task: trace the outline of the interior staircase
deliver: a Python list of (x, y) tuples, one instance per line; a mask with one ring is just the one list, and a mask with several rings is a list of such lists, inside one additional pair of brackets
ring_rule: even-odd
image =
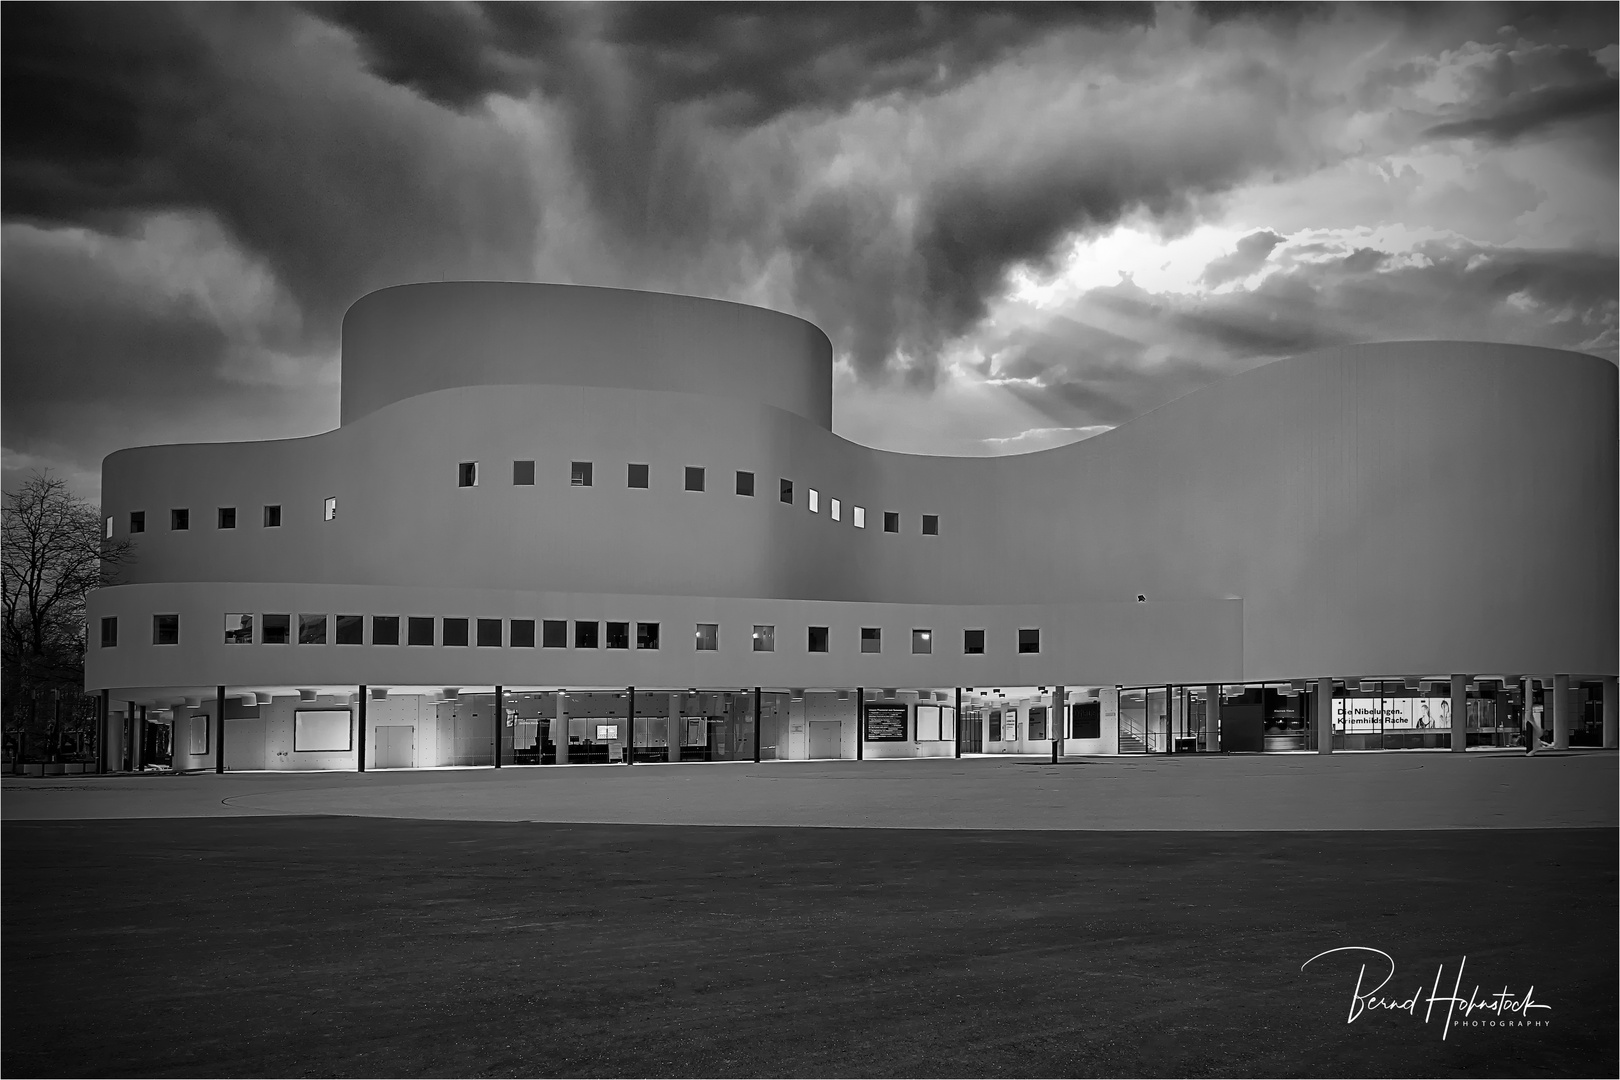
[(1131, 729), (1120, 727), (1119, 732), (1118, 753), (1123, 754), (1144, 754), (1148, 753), (1148, 748), (1140, 733)]

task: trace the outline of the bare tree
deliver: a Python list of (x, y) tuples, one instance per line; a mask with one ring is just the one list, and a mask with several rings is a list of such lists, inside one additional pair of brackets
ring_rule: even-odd
[(76, 704), (83, 685), (86, 638), (85, 615), (87, 592), (99, 586), (117, 583), (118, 570), (134, 556), (131, 541), (105, 539), (99, 509), (71, 493), (62, 479), (42, 470), (29, 476), (17, 489), (5, 496), (0, 555), (0, 599), (3, 603), (3, 658), (6, 730), (26, 730), (35, 719), (40, 693), (53, 690), (53, 704), (46, 734), (48, 746), (59, 740), (63, 697)]

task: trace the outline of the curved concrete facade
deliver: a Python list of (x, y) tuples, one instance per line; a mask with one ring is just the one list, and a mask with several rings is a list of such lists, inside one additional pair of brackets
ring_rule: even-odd
[[(104, 462), (104, 507), (120, 537), (137, 511), (148, 521), (123, 585), (93, 594), (88, 685), (134, 701), (213, 688), (364, 685), (782, 687), (1197, 684), (1463, 673), (1613, 675), (1617, 666), (1617, 369), (1589, 355), (1491, 343), (1411, 342), (1338, 348), (1270, 364), (1200, 390), (1085, 442), (1018, 457), (960, 459), (887, 453), (852, 443), (830, 432), (830, 347), (816, 328), (788, 316), (716, 301), (564, 286), (448, 282), (388, 289), (358, 301), (344, 321), (343, 426), (310, 439), (149, 447), (116, 452)], [(369, 615), (409, 617), (650, 621), (663, 628), (658, 650), (373, 646)], [(369, 622), (361, 645), (226, 645), (222, 619), (234, 613), (363, 613)], [(153, 614), (179, 614), (179, 644), (151, 644)], [(115, 647), (95, 647), (95, 626), (109, 616), (125, 629)], [(775, 652), (754, 652), (752, 627), (775, 626)], [(693, 626), (718, 625), (717, 649), (697, 651)], [(984, 654), (963, 655), (963, 632), (985, 630)], [(828, 651), (809, 652), (807, 627), (828, 627)], [(881, 628), (880, 652), (862, 652), (861, 628)], [(534, 462), (533, 485), (514, 485), (514, 462)], [(571, 483), (572, 462), (592, 463), (591, 486)], [(1037, 628), (1038, 652), (1020, 653), (1017, 631)], [(932, 631), (932, 652), (911, 651), (916, 628)], [(647, 466), (647, 487), (628, 487), (630, 465)], [(219, 507), (236, 508), (236, 528), (216, 528)], [(189, 529), (168, 529), (171, 510), (189, 509)], [(477, 485), (459, 486), (462, 463), (477, 463)], [(687, 490), (687, 468), (702, 468), (704, 491)], [(754, 495), (737, 495), (737, 473), (752, 473)], [(262, 527), (266, 505), (281, 507), (281, 526)]]

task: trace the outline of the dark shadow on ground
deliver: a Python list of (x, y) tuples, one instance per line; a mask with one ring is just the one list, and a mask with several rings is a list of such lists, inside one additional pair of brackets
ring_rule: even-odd
[[(912, 831), (520, 824), (297, 817), (18, 823), (4, 825), (3, 1069), (6, 1076), (173, 1075), (1122, 1076), (1598, 1076), (1617, 1074), (1617, 850), (1614, 830), (1237, 834)], [(1350, 960), (1299, 971), (1311, 955), (1345, 944), (1383, 949), (1398, 964), (1390, 995), (1428, 994), (1441, 964), (1443, 995), (1467, 955), (1463, 993), (1533, 990), (1544, 1026), (1449, 1029), (1439, 1017), (1386, 1012), (1345, 1023), (1358, 968)]]

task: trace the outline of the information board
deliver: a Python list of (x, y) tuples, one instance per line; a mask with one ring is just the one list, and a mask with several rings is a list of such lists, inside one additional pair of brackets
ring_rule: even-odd
[(907, 740), (908, 722), (908, 706), (904, 704), (868, 704), (865, 708), (865, 740), (869, 742), (902, 741)]

